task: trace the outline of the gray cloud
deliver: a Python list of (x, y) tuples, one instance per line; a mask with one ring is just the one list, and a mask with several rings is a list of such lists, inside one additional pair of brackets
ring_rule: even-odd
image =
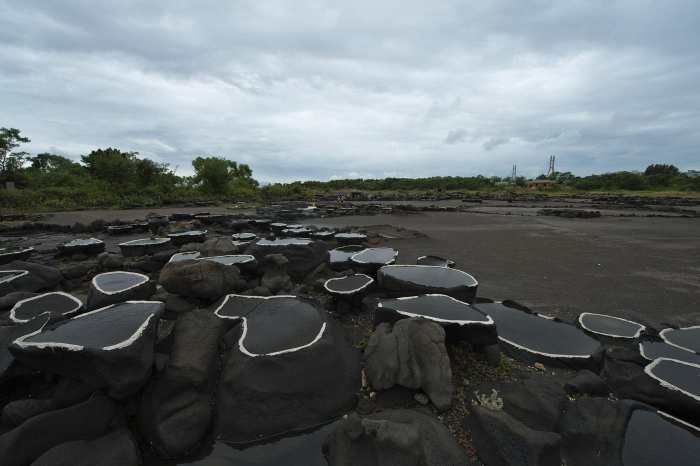
[(61, 2), (0, 0), (0, 126), (16, 126), (32, 139), (29, 151), (50, 150), (75, 157), (99, 146), (118, 146), (174, 165), (182, 175), (191, 172), (190, 158), (203, 154), (220, 154), (248, 163), (262, 181), (356, 176), (411, 176), (457, 174), (507, 175), (515, 162), (523, 174), (536, 175), (550, 154), (556, 154), (560, 169), (584, 174), (596, 171), (643, 168), (648, 163), (661, 161), (697, 169), (700, 140), (700, 30), (695, 24), (700, 8), (693, 0), (665, 2), (663, 9), (649, 0), (578, 2), (500, 0), (492, 2), (376, 2), (254, 1), (151, 2), (70, 0)]

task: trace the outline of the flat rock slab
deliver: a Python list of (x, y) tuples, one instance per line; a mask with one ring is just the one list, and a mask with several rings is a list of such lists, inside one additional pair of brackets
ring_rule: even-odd
[(519, 355), (524, 354), (536, 359), (542, 359), (546, 361), (556, 360), (569, 364), (573, 364), (590, 362), (594, 356), (600, 351), (601, 345), (597, 340), (587, 335), (576, 326), (529, 311), (523, 310), (500, 303), (481, 303), (474, 306), (495, 320), (498, 331), (499, 339)]
[(484, 345), (497, 343), (497, 331), (493, 319), (479, 310), (467, 303), (443, 294), (428, 294), (423, 295), (382, 300), (378, 303), (375, 315), (375, 322), (392, 322), (400, 319), (418, 317), (433, 321), (445, 327), (448, 336), (461, 340), (466, 340), (474, 344)]
[(278, 239), (269, 240), (267, 239), (262, 239), (256, 242), (257, 246), (268, 248), (297, 246), (301, 247), (305, 246), (309, 246), (314, 242), (310, 239), (296, 238), (280, 238)]
[(676, 329), (665, 329), (660, 332), (660, 337), (665, 340), (668, 344), (697, 353), (700, 353), (700, 326), (689, 327)]
[(395, 296), (405, 296), (421, 294), (445, 294), (466, 302), (473, 301), (477, 292), (478, 283), (475, 278), (463, 271), (456, 269), (438, 266), (402, 265), (388, 265), (380, 268), (377, 273), (378, 285), (389, 294)]
[(242, 319), (243, 331), (239, 341), (239, 350), (250, 357), (263, 356), (271, 356), (300, 350), (310, 346), (321, 338), (326, 327), (326, 322), (315, 306), (294, 296), (274, 296), (266, 297), (234, 295), (228, 295), (214, 313), (222, 319)]
[(366, 291), (374, 282), (373, 278), (364, 274), (354, 274), (343, 277), (329, 279), (324, 283), (324, 287), (330, 294), (338, 296), (355, 296)]
[(231, 235), (232, 239), (232, 240), (242, 242), (250, 242), (256, 239), (257, 235), (254, 233), (249, 233), (245, 232), (243, 233), (239, 233), (233, 234)]
[(181, 245), (189, 243), (198, 242), (203, 242), (206, 240), (208, 231), (206, 230), (189, 230), (185, 231), (175, 232), (167, 234), (167, 237), (171, 240), (173, 244), (177, 245)]
[(627, 339), (638, 338), (645, 329), (645, 326), (629, 320), (613, 316), (603, 314), (587, 313), (583, 313), (579, 315), (578, 322), (583, 329), (589, 332), (606, 337), (617, 338), (625, 338)]
[(34, 252), (34, 248), (30, 247), (26, 248), (0, 248), (0, 265), (7, 264), (14, 261), (24, 261)]
[(343, 245), (352, 244), (360, 244), (364, 243), (367, 239), (367, 235), (360, 233), (338, 233), (334, 235), (334, 239), (340, 244), (345, 244)]
[(224, 265), (249, 266), (254, 266), (257, 262), (256, 258), (252, 255), (241, 254), (243, 255), (227, 255), (204, 257), (199, 259), (202, 260), (217, 262)]
[(336, 233), (335, 231), (315, 231), (311, 233), (311, 237), (315, 239), (324, 240), (329, 240), (333, 238)]
[(198, 251), (187, 251), (173, 254), (169, 260), (169, 262), (175, 263), (176, 262), (181, 262), (187, 260), (194, 260), (198, 259), (202, 254)]
[(0, 272), (0, 297), (13, 292), (36, 292), (42, 290), (50, 289), (56, 286), (62, 281), (63, 277), (60, 271), (53, 267), (29, 262), (19, 261), (15, 261), (5, 266)]
[(664, 358), (660, 358), (655, 360), (645, 367), (645, 373), (656, 380), (664, 387), (671, 390), (678, 391), (700, 403), (700, 365), (691, 364), (671, 359)]
[(116, 271), (102, 273), (95, 276), (92, 281), (88, 292), (87, 307), (93, 309), (128, 300), (134, 300), (145, 299), (151, 296), (155, 291), (155, 285), (148, 276), (135, 272)]
[(436, 266), (449, 267), (451, 268), (455, 266), (455, 262), (449, 259), (444, 258), (437, 256), (431, 255), (422, 256), (418, 257), (416, 261), (416, 265), (425, 265)]
[(133, 257), (153, 254), (168, 249), (172, 244), (171, 238), (143, 238), (129, 241), (119, 244), (120, 249), (124, 257)]
[(246, 443), (310, 428), (334, 419), (354, 406), (357, 392), (360, 388), (360, 354), (346, 339), (336, 321), (327, 321), (324, 312), (309, 302), (292, 296), (273, 296), (269, 297), (229, 295), (216, 307), (215, 314), (220, 318), (229, 320), (236, 326), (230, 330), (234, 343), (226, 355), (217, 398), (217, 413), (214, 430), (215, 438), (236, 443)]
[(90, 255), (99, 254), (105, 250), (105, 244), (102, 240), (95, 238), (78, 238), (59, 245), (57, 248), (60, 253), (65, 255), (82, 253)]
[(679, 422), (667, 416), (653, 411), (638, 409), (633, 411), (627, 425), (622, 453), (623, 466), (696, 466), (700, 460), (700, 428)]
[(133, 232), (135, 228), (135, 225), (130, 224), (126, 225), (115, 225), (107, 226), (107, 230), (108, 234), (113, 235), (125, 234)]
[(50, 318), (49, 314), (45, 314), (26, 323), (18, 325), (6, 326), (0, 326), (0, 380), (2, 380), (8, 370), (12, 365), (15, 359), (14, 355), (9, 351), (9, 347), (12, 342), (21, 337), (38, 332), (48, 323)]
[(156, 301), (129, 301), (98, 309), (45, 328), (41, 331), (16, 339), (10, 349), (16, 358), (31, 367), (45, 371), (79, 379), (96, 388), (107, 388), (112, 396), (121, 397), (134, 393), (148, 380), (153, 362), (153, 353), (158, 319), (164, 310), (164, 304)]
[(662, 358), (672, 359), (693, 364), (700, 365), (700, 354), (699, 354), (675, 347), (662, 341), (645, 340), (639, 343), (639, 350), (642, 357), (649, 361)]
[(67, 293), (61, 292), (50, 292), (18, 301), (13, 307), (10, 312), (10, 318), (13, 322), (20, 323), (25, 323), (44, 313), (49, 313), (52, 320), (65, 318), (79, 312), (83, 308), (83, 303), (77, 298)]
[(357, 245), (348, 245), (329, 250), (329, 266), (335, 270), (343, 270), (352, 267), (351, 257), (356, 254), (366, 249), (365, 247)]
[(351, 261), (355, 264), (362, 267), (369, 267), (376, 268), (394, 263), (399, 252), (391, 248), (383, 247), (381, 248), (368, 248), (351, 256)]

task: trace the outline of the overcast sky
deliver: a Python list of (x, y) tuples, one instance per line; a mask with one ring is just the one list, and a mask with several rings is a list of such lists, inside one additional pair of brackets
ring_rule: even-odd
[(360, 177), (459, 175), (509, 175), (514, 163), (521, 174), (532, 176), (543, 172), (549, 155), (557, 155), (557, 169), (582, 174), (623, 169), (643, 169), (648, 163), (674, 163), (683, 169), (700, 168), (700, 1), (479, 0), (363, 1), (254, 0), (250, 1), (0, 0), (0, 126), (20, 128), (33, 141), (26, 149), (34, 153), (48, 151), (76, 158), (96, 148), (110, 146), (134, 151), (177, 167), (178, 175), (191, 174), (191, 158), (208, 153), (251, 164), (256, 178), (266, 181)]

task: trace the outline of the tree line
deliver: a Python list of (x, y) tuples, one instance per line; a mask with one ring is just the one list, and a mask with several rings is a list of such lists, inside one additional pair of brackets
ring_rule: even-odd
[(255, 199), (258, 193), (258, 183), (254, 178), (250, 166), (216, 156), (197, 157), (192, 162), (194, 176), (178, 176), (167, 164), (140, 157), (138, 152), (130, 152), (112, 148), (98, 149), (82, 156), (79, 163), (61, 155), (46, 153), (41, 153), (34, 156), (18, 149), (22, 144), (30, 142), (17, 128), (4, 128), (0, 129), (0, 185), (6, 187), (0, 191), (0, 199), (5, 207), (59, 209), (89, 207), (112, 207), (151, 206), (200, 200), (225, 199)]
[[(418, 178), (350, 179), (324, 181), (303, 181), (271, 184), (261, 187), (254, 178), (251, 167), (220, 156), (201, 156), (192, 160), (193, 176), (178, 176), (168, 165), (142, 157), (136, 152), (126, 152), (116, 148), (98, 149), (80, 157), (80, 163), (58, 154), (43, 153), (32, 156), (19, 148), (30, 141), (19, 129), (2, 127), (0, 131), (0, 186), (16, 189), (0, 189), (0, 206), (15, 209), (62, 209), (104, 207), (154, 206), (203, 200), (257, 200), (268, 201), (298, 199), (310, 199), (319, 194), (331, 194), (344, 191), (382, 192), (489, 191), (525, 187), (528, 181), (523, 176), (513, 180), (508, 178), (477, 176), (468, 177), (450, 176)], [(642, 191), (700, 191), (700, 178), (681, 173), (674, 165), (656, 164), (648, 166), (644, 172), (621, 171), (580, 177), (568, 172), (556, 172), (549, 176), (540, 175), (539, 179), (549, 179), (556, 182), (551, 189), (577, 191)]]

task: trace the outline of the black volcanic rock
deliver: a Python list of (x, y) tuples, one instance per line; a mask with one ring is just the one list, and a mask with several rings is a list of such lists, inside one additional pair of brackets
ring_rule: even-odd
[(389, 265), (380, 268), (377, 274), (378, 284), (381, 289), (393, 296), (406, 296), (436, 293), (444, 294), (466, 302), (472, 302), (476, 296), (478, 282), (470, 275), (458, 269), (436, 266), (402, 265)]
[(251, 245), (246, 252), (255, 256), (259, 262), (268, 254), (283, 254), (289, 261), (287, 271), (291, 277), (297, 280), (301, 280), (308, 274), (325, 261), (328, 255), (327, 246), (323, 242), (297, 238), (289, 238), (287, 239), (277, 239), (273, 240), (261, 239)]
[(153, 362), (157, 323), (164, 309), (164, 303), (154, 301), (148, 302), (140, 301), (117, 304), (86, 313), (43, 329), (40, 333), (26, 335), (15, 340), (10, 349), (15, 358), (28, 366), (50, 373), (54, 373), (78, 379), (95, 388), (106, 388), (110, 395), (118, 398), (128, 396), (142, 387), (150, 375)]
[(443, 328), (436, 323), (423, 319), (406, 319), (397, 321), (394, 325), (383, 323), (378, 326), (371, 336), (364, 353), (366, 376), (373, 389), (382, 390), (397, 385), (412, 389), (422, 389), (438, 409), (445, 410), (451, 405), (453, 391), (451, 367), (445, 344), (445, 333)]
[(94, 255), (101, 253), (105, 250), (105, 244), (102, 240), (95, 238), (77, 238), (57, 246), (57, 248), (60, 254), (65, 255), (79, 254)]
[(49, 322), (50, 317), (49, 313), (34, 319), (29, 322), (23, 324), (6, 326), (0, 326), (0, 380), (2, 380), (7, 372), (12, 366), (15, 361), (14, 355), (9, 351), (9, 345), (17, 339), (26, 335), (38, 332)]
[(134, 257), (148, 255), (167, 250), (173, 248), (172, 240), (169, 238), (141, 238), (118, 244), (121, 252), (124, 257)]
[(224, 265), (236, 265), (241, 271), (252, 272), (257, 269), (257, 260), (254, 255), (240, 254), (228, 255), (205, 257), (200, 258), (200, 260), (217, 262)]
[(60, 292), (50, 292), (18, 301), (13, 307), (10, 312), (10, 318), (13, 322), (22, 323), (28, 322), (34, 318), (46, 312), (50, 314), (52, 320), (62, 319), (77, 313), (82, 309), (83, 303), (78, 299), (68, 293)]
[(351, 298), (364, 296), (374, 283), (374, 279), (368, 275), (362, 274), (353, 274), (347, 276), (332, 278), (325, 281), (324, 286), (327, 292), (334, 296), (341, 298)]
[(339, 271), (347, 269), (353, 266), (351, 259), (352, 256), (366, 249), (364, 246), (358, 245), (348, 245), (329, 250), (328, 262), (331, 269)]
[(423, 265), (436, 266), (449, 267), (451, 268), (455, 266), (455, 262), (449, 259), (446, 259), (438, 256), (430, 255), (421, 256), (416, 259), (416, 265)]
[(603, 314), (587, 313), (583, 313), (579, 315), (578, 322), (583, 329), (591, 333), (605, 337), (616, 338), (624, 338), (629, 339), (634, 338), (638, 338), (645, 329), (643, 325), (629, 320)]
[(46, 452), (59, 445), (69, 442), (83, 440), (90, 440), (106, 434), (118, 415), (117, 405), (105, 396), (98, 395), (77, 405), (66, 408), (48, 412), (34, 417), (12, 430), (0, 436), (0, 456), (3, 466), (26, 466), (30, 464)]
[(352, 414), (340, 421), (327, 438), (323, 448), (330, 466), (458, 466), (469, 466), (473, 464), (464, 451), (454, 440), (445, 426), (433, 417), (411, 410), (388, 410), (361, 418)]
[(350, 260), (353, 264), (353, 266), (367, 272), (374, 273), (380, 267), (394, 263), (399, 252), (392, 248), (384, 247), (378, 248), (368, 248), (353, 255)]
[(130, 300), (144, 300), (150, 298), (155, 292), (155, 283), (147, 276), (136, 272), (116, 271), (111, 272), (105, 272), (97, 275), (92, 279), (90, 287), (88, 291), (87, 304), (87, 309), (94, 309)]
[(367, 239), (367, 235), (360, 233), (338, 233), (334, 235), (334, 238), (340, 245), (360, 244), (364, 243)]
[(472, 344), (481, 345), (497, 344), (497, 330), (493, 320), (489, 316), (467, 303), (443, 294), (428, 294), (426, 295), (413, 296), (382, 300), (378, 303), (375, 313), (375, 322), (393, 322), (404, 318), (421, 317), (433, 321), (444, 327), (449, 338), (468, 341)]
[(200, 243), (205, 241), (207, 236), (207, 230), (186, 230), (166, 234), (171, 241), (174, 246), (180, 246), (189, 243)]
[(60, 271), (56, 268), (29, 262), (17, 261), (4, 265), (0, 270), (0, 297), (13, 292), (23, 291), (24, 292), (35, 292), (50, 289), (56, 287), (61, 281), (63, 277)]
[(163, 457), (174, 457), (181, 456), (195, 449), (209, 432), (213, 417), (213, 399), (218, 379), (217, 368), (219, 360), (219, 342), (227, 322), (217, 317), (208, 309), (198, 309), (182, 316), (177, 320), (173, 335), (173, 343), (168, 364), (164, 372), (153, 377), (145, 390), (140, 404), (139, 423), (146, 438)]
[(24, 261), (29, 258), (34, 251), (34, 248), (30, 247), (24, 248), (0, 248), (0, 265), (4, 265), (14, 261)]
[(246, 283), (241, 278), (239, 269), (234, 265), (226, 265), (214, 260), (189, 260), (167, 263), (160, 272), (159, 283), (169, 292), (189, 297), (200, 298), (213, 301), (228, 293), (244, 290)]
[(528, 362), (539, 361), (547, 363), (562, 364), (574, 367), (596, 367), (601, 354), (602, 348), (599, 342), (585, 333), (579, 328), (556, 319), (546, 317), (521, 307), (514, 303), (478, 303), (475, 307), (492, 318), (495, 322), (498, 330), (498, 335), (503, 347), (515, 357)]
[(683, 349), (697, 353), (700, 353), (700, 326), (696, 326), (676, 329), (665, 329), (660, 332), (659, 336), (669, 344)]
[(141, 462), (140, 453), (137, 441), (128, 429), (122, 428), (101, 437), (91, 440), (79, 440), (63, 443), (49, 450), (31, 464), (34, 466), (139, 466)]
[(230, 295), (217, 306), (216, 315), (236, 325), (231, 331), (231, 346), (225, 359), (218, 394), (215, 435), (220, 439), (237, 443), (249, 442), (292, 431), (307, 429), (328, 421), (352, 409), (356, 401), (356, 394), (360, 388), (360, 356), (346, 339), (341, 327), (334, 320), (327, 320), (325, 313), (310, 303), (299, 298), (284, 296), (267, 297)]

